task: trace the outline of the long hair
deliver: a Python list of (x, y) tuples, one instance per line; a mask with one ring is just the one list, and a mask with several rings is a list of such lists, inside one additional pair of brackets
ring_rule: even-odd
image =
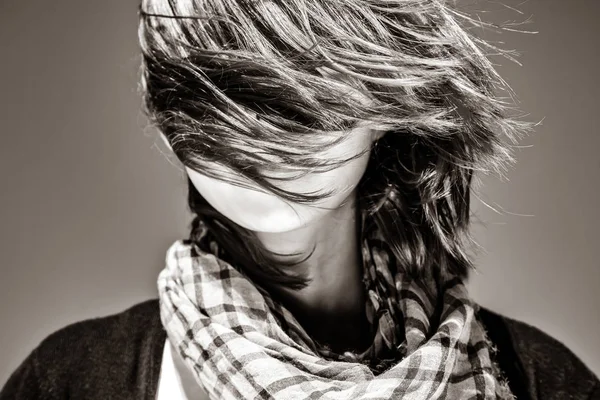
[[(470, 34), (468, 26), (493, 26), (480, 22), (440, 0), (143, 0), (140, 9), (139, 37), (142, 51), (142, 88), (146, 113), (166, 138), (181, 163), (210, 177), (240, 185), (244, 183), (211, 170), (216, 164), (227, 167), (267, 191), (292, 202), (310, 204), (333, 194), (329, 192), (297, 193), (281, 190), (266, 173), (284, 168), (302, 173), (328, 171), (350, 160), (324, 158), (321, 152), (347, 138), (351, 128), (363, 123), (384, 128), (386, 132), (372, 152), (366, 171), (357, 188), (359, 210), (367, 222), (360, 230), (376, 228), (383, 234), (399, 266), (408, 273), (465, 278), (473, 264), (468, 253), (471, 181), (474, 172), (500, 172), (514, 160), (507, 140), (514, 142), (532, 126), (509, 114), (512, 104), (497, 95), (499, 90), (511, 91), (485, 55), (486, 49), (511, 58), (512, 54)], [(195, 214), (189, 240), (201, 246), (201, 224), (207, 226), (227, 258), (256, 282), (267, 287), (301, 288), (307, 284), (307, 278), (289, 268), (296, 263), (278, 261), (261, 244), (254, 233), (225, 218), (202, 197), (188, 178), (190, 210)], [(318, 73), (323, 66), (340, 73), (347, 81)], [(350, 87), (368, 96), (369, 102), (348, 95)]]

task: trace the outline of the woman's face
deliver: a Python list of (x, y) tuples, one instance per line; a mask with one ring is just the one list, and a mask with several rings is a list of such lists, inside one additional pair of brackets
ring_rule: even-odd
[[(299, 204), (290, 202), (273, 194), (237, 186), (226, 182), (209, 177), (187, 167), (186, 170), (192, 182), (201, 195), (218, 211), (233, 222), (249, 230), (268, 233), (277, 233), (291, 231), (305, 226), (317, 220), (338, 207), (353, 193), (364, 173), (369, 159), (370, 150), (361, 156), (335, 169), (322, 173), (310, 173), (302, 177), (288, 181), (271, 181), (278, 187), (295, 193), (304, 194), (334, 190), (333, 195), (315, 203), (309, 204)], [(365, 149), (370, 149), (373, 142), (382, 136), (381, 131), (360, 126), (348, 132), (349, 138), (323, 153), (336, 159), (357, 155)], [(230, 177), (232, 172), (220, 166), (222, 172)], [(251, 184), (250, 180), (244, 180), (244, 183)]]
[[(323, 156), (335, 159), (346, 159), (369, 149), (366, 153), (340, 167), (324, 173), (310, 173), (300, 178), (287, 181), (270, 181), (275, 185), (284, 190), (300, 194), (308, 194), (334, 190), (333, 194), (322, 201), (306, 205), (290, 202), (273, 194), (244, 188), (211, 178), (196, 171), (186, 167), (190, 179), (198, 191), (215, 209), (235, 223), (245, 228), (256, 232), (273, 233), (288, 232), (309, 225), (340, 206), (355, 190), (367, 167), (372, 143), (384, 135), (384, 130), (360, 124), (348, 132), (348, 138), (329, 150), (323, 152)], [(345, 76), (327, 67), (321, 67), (317, 70), (324, 76), (333, 77), (344, 83), (350, 83)], [(348, 85), (348, 95), (355, 96), (360, 100), (368, 102), (372, 99)], [(229, 176), (232, 172), (221, 167), (222, 171)], [(247, 180), (243, 182), (256, 187), (252, 182)]]

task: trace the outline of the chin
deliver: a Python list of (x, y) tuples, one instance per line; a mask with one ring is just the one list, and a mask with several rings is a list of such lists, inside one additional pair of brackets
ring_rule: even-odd
[(255, 232), (270, 233), (280, 233), (292, 231), (303, 227), (306, 223), (300, 219), (299, 219), (297, 215), (282, 216), (280, 213), (276, 215), (267, 216), (251, 221), (245, 221), (238, 224), (245, 228)]
[(307, 225), (314, 216), (303, 215), (304, 213), (287, 208), (276, 210), (272, 209), (262, 213), (246, 213), (243, 217), (232, 219), (237, 224), (247, 229), (255, 232), (270, 233), (280, 233), (293, 231)]

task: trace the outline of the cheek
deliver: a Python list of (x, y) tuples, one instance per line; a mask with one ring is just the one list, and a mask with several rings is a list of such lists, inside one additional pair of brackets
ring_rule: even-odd
[(186, 167), (190, 179), (200, 194), (205, 198), (208, 203), (224, 216), (238, 225), (253, 231), (264, 232), (281, 232), (295, 229), (302, 225), (306, 213), (297, 211), (297, 205), (291, 205), (276, 196), (258, 191), (237, 186), (208, 177)]
[(322, 190), (333, 190), (334, 194), (329, 198), (325, 199), (322, 204), (332, 208), (336, 208), (352, 193), (353, 193), (364, 174), (369, 160), (369, 152), (361, 157), (352, 161), (341, 167), (323, 174), (317, 178), (319, 182), (316, 186)]

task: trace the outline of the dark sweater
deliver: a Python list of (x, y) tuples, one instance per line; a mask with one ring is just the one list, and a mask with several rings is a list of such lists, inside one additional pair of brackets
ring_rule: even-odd
[[(0, 393), (0, 400), (43, 399), (155, 399), (159, 380), (163, 349), (166, 338), (166, 334), (161, 325), (158, 300), (148, 300), (116, 315), (88, 320), (72, 324), (48, 336), (27, 358), (12, 375)], [(491, 340), (499, 349), (497, 361), (506, 376), (517, 399), (600, 399), (600, 381), (572, 352), (559, 342), (533, 327), (482, 309), (479, 315), (489, 334)]]

